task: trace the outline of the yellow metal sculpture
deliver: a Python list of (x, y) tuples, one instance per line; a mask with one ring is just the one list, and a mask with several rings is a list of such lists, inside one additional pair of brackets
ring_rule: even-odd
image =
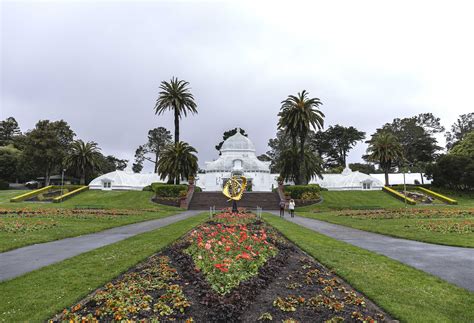
[(223, 188), (223, 194), (230, 199), (228, 201), (234, 200), (232, 201), (237, 201), (241, 199), (244, 192), (246, 188), (247, 183), (247, 179), (243, 176), (232, 176), (226, 183)]

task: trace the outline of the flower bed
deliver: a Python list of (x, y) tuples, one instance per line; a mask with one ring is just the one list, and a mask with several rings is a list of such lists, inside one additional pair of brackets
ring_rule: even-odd
[(413, 218), (425, 219), (432, 218), (457, 218), (474, 217), (474, 209), (400, 209), (379, 209), (375, 210), (346, 210), (333, 213), (338, 216), (347, 216), (358, 219), (390, 219)]
[(420, 222), (416, 225), (422, 230), (434, 232), (445, 233), (450, 233), (467, 234), (474, 233), (474, 221), (470, 220), (457, 221), (449, 220), (446, 221), (440, 220), (436, 221)]
[(30, 232), (47, 229), (57, 226), (58, 222), (50, 220), (30, 221), (25, 221), (10, 219), (0, 219), (0, 232), (17, 233), (25, 233)]
[[(90, 218), (107, 219), (112, 219), (121, 216), (139, 215), (140, 213), (134, 210), (110, 209), (67, 209), (55, 208), (33, 209), (26, 208), (20, 209), (0, 209), (0, 216), (4, 218), (6, 217), (23, 218), (45, 217), (52, 218), (81, 218), (86, 219)], [(139, 212), (144, 212), (148, 210), (142, 210)]]
[(73, 320), (86, 322), (120, 320), (129, 320), (207, 322), (254, 322), (267, 320), (293, 322), (326, 321), (337, 322), (342, 320), (366, 322), (387, 320), (386, 314), (328, 270), (285, 239), (276, 231), (251, 214), (243, 213), (232, 219), (227, 211), (216, 216), (210, 221), (198, 227), (166, 249), (152, 257), (57, 316), (53, 321)]

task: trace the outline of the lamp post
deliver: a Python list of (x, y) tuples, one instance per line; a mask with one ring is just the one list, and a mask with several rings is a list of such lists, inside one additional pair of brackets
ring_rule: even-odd
[[(406, 170), (406, 166), (404, 166), (403, 169), (403, 174), (404, 190), (404, 198), (405, 208), (407, 208), (407, 198), (406, 183), (405, 176)], [(413, 166), (413, 163), (408, 163), (408, 166), (411, 167)], [(408, 171), (409, 173), (411, 172), (409, 171)]]

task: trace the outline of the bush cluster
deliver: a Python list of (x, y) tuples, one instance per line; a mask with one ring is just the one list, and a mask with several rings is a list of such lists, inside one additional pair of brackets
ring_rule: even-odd
[[(310, 184), (308, 185), (301, 185), (285, 186), (285, 193), (291, 195), (289, 196), (293, 199), (303, 199), (303, 194), (308, 193), (314, 196), (318, 196), (316, 199), (320, 198), (319, 197), (319, 192), (321, 191), (321, 187), (317, 184)], [(308, 197), (310, 195), (306, 194), (307, 198)]]
[(9, 183), (7, 181), (1, 180), (0, 181), (0, 190), (5, 190), (9, 189)]
[(187, 191), (187, 185), (178, 185), (170, 184), (156, 183), (152, 183), (151, 186), (157, 197), (173, 197), (177, 198), (181, 196), (181, 191)]

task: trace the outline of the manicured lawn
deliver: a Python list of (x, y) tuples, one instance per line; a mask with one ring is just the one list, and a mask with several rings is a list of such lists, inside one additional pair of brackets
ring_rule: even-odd
[[(387, 193), (382, 191), (321, 191), (323, 199), (322, 203), (297, 208), (298, 211), (321, 211), (330, 210), (353, 209), (366, 209), (389, 208), (400, 208), (405, 207), (404, 202), (393, 197)], [(442, 208), (470, 208), (474, 207), (474, 193), (468, 193), (448, 191), (434, 188), (431, 190), (445, 195), (458, 201), (458, 205), (437, 204), (435, 205), (424, 205), (418, 204), (414, 206), (407, 205), (408, 208), (415, 207), (424, 207), (429, 208), (433, 207)]]
[(7, 204), (11, 204), (10, 201), (10, 199), (21, 194), (29, 192), (30, 191), (24, 190), (0, 190), (0, 207), (4, 207), (6, 203)]
[[(150, 202), (153, 192), (131, 191), (122, 192), (110, 191), (86, 191), (62, 203), (15, 203), (1, 204), (0, 209), (19, 209), (26, 208), (39, 211), (41, 214), (28, 215), (0, 214), (0, 253), (9, 250), (32, 244), (56, 240), (90, 233), (128, 224), (165, 217), (177, 213), (181, 209)], [(105, 208), (109, 214), (103, 214), (93, 210), (84, 210), (84, 215), (56, 214), (57, 209), (66, 211), (80, 206), (97, 206)], [(110, 214), (115, 210), (126, 214)]]
[(190, 230), (206, 218), (208, 214), (202, 214), (170, 225), (156, 230), (133, 237), (111, 245), (94, 250), (53, 265), (48, 266), (12, 280), (0, 284), (0, 321), (10, 322), (17, 321), (44, 321), (68, 306), (79, 300), (97, 288), (103, 285), (139, 262), (163, 248)]
[(341, 209), (355, 209), (390, 208), (399, 208), (404, 206), (403, 202), (382, 191), (321, 191), (323, 199), (321, 203), (304, 207), (297, 208), (298, 211), (322, 210)]
[(354, 228), (396, 237), (438, 244), (467, 247), (474, 247), (474, 232), (466, 233), (461, 233), (445, 231), (440, 232), (431, 230), (427, 230), (422, 227), (422, 224), (427, 225), (433, 224), (440, 225), (452, 223), (474, 222), (474, 212), (468, 217), (447, 219), (448, 218), (434, 218), (430, 219), (416, 218), (373, 219), (369, 218), (368, 219), (356, 218), (350, 216), (338, 215), (338, 212), (324, 212), (318, 213), (302, 212), (298, 212), (298, 215), (305, 217), (321, 220)]
[[(21, 194), (27, 191), (14, 191), (18, 194), (6, 193), (4, 196), (0, 194), (0, 208), (21, 208), (25, 207), (30, 208), (47, 208), (51, 207), (55, 208), (60, 207), (64, 208), (87, 207), (89, 206), (102, 208), (125, 209), (161, 209), (166, 208), (173, 209), (173, 207), (169, 207), (150, 202), (154, 192), (144, 191), (112, 191), (90, 190), (79, 194), (61, 203), (49, 203), (21, 202), (13, 203), (9, 202), (10, 198)], [(7, 193), (11, 191), (3, 191)]]
[(300, 247), (319, 261), (332, 269), (355, 288), (363, 293), (396, 318), (404, 322), (474, 322), (474, 294), (435, 277), (386, 257), (336, 240), (284, 220), (272, 215), (264, 215), (265, 220), (267, 221)]

